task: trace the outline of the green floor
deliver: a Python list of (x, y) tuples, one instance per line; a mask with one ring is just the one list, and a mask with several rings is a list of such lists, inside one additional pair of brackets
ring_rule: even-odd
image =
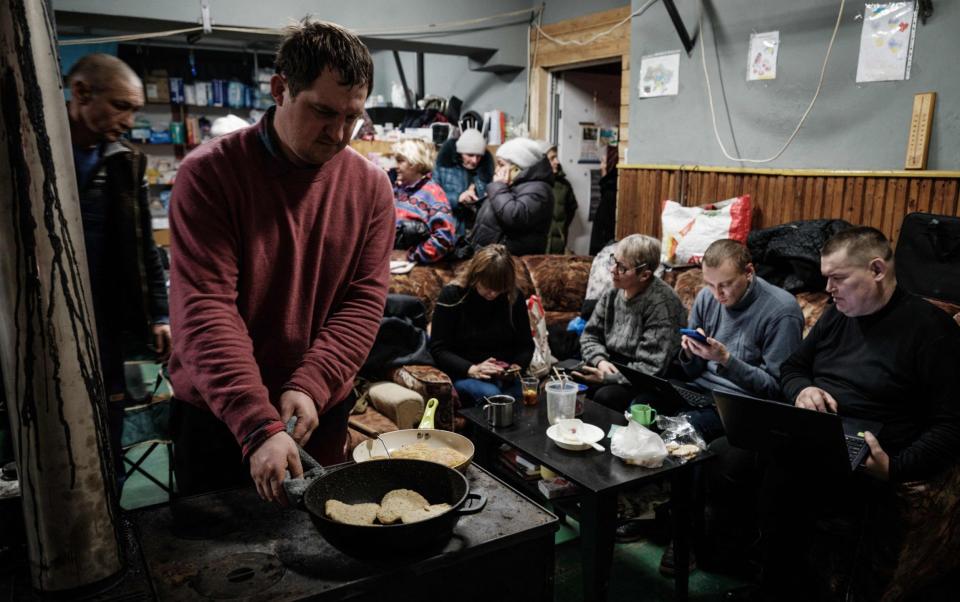
[[(611, 575), (609, 600), (673, 600), (673, 581), (660, 575), (658, 569), (663, 547), (640, 540), (640, 542), (616, 545)], [(563, 525), (557, 535), (555, 597), (556, 602), (573, 602), (581, 599), (581, 575), (577, 524), (568, 518), (569, 525)], [(694, 570), (690, 580), (690, 600), (695, 602), (718, 601), (726, 589), (740, 585), (738, 581), (725, 576), (707, 573), (701, 570)], [(124, 508), (129, 509), (166, 502), (167, 495), (145, 477), (136, 474), (126, 481), (120, 502)], [(164, 448), (157, 448), (143, 464), (144, 468), (162, 482), (167, 482), (167, 455)]]

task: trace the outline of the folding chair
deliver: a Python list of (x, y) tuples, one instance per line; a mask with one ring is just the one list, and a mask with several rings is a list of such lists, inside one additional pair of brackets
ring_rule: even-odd
[[(164, 367), (154, 362), (134, 361), (125, 363), (125, 374), (128, 392), (131, 398), (140, 401), (124, 407), (124, 422), (121, 443), (126, 470), (124, 478), (128, 479), (134, 474), (140, 474), (163, 490), (169, 497), (173, 492), (174, 485), (173, 472), (172, 440), (169, 433), (171, 389), (164, 376)], [(164, 446), (167, 452), (167, 465), (166, 484), (147, 471), (143, 465), (160, 446)], [(152, 382), (153, 388), (151, 393), (148, 383)]]

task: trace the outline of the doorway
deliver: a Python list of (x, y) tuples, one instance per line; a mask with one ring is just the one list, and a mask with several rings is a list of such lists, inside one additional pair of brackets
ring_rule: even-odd
[(551, 71), (550, 85), (551, 95), (548, 138), (558, 143), (558, 154), (562, 169), (570, 183), (578, 203), (577, 212), (570, 226), (567, 241), (567, 250), (578, 255), (588, 255), (594, 213), (599, 196), (600, 161), (606, 153), (605, 147), (618, 132), (621, 114), (620, 110), (622, 69), (620, 59), (614, 61)]

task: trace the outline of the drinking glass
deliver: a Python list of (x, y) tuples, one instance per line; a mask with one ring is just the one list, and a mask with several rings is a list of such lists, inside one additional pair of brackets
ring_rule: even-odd
[(566, 380), (560, 381), (552, 381), (546, 384), (547, 411), (547, 417), (550, 425), (554, 425), (561, 419), (574, 418), (576, 397), (579, 389), (576, 383)]
[(538, 395), (539, 379), (535, 377), (522, 377), (521, 382), (522, 398), (524, 405), (531, 406), (537, 405), (538, 401)]

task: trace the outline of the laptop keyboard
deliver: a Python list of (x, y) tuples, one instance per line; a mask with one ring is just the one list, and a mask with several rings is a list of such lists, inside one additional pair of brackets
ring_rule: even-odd
[(848, 458), (851, 463), (857, 458), (866, 445), (866, 443), (864, 439), (860, 437), (849, 435), (845, 435), (848, 452)]
[(691, 390), (680, 387), (674, 387), (683, 400), (696, 407), (704, 407), (713, 403), (712, 397)]

